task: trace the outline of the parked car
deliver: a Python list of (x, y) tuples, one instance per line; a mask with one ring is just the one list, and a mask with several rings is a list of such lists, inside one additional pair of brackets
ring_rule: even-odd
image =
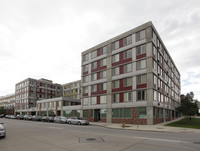
[(68, 123), (71, 124), (85, 125), (89, 125), (89, 121), (82, 119), (84, 118), (76, 117), (72, 117), (68, 119)]
[(10, 118), (11, 115), (6, 115), (5, 118)]
[(24, 118), (24, 116), (23, 115), (19, 115), (19, 113), (16, 117), (17, 120), (23, 120)]
[(14, 115), (12, 115), (8, 118), (12, 119), (16, 119), (16, 116)]
[(45, 122), (54, 122), (54, 118), (50, 116), (44, 116), (43, 118), (42, 116), (42, 121)]
[(2, 125), (5, 123), (1, 122), (0, 125), (0, 137), (6, 137), (6, 130), (4, 126)]
[(67, 123), (67, 118), (65, 117), (60, 116), (56, 116), (55, 118), (54, 116), (54, 123)]
[(24, 120), (32, 120), (32, 115), (24, 115)]
[(41, 119), (41, 116), (38, 116), (34, 115), (33, 117), (32, 115), (32, 120), (35, 121), (41, 121), (42, 117)]
[(3, 114), (1, 114), (0, 117), (1, 118), (5, 117), (5, 115)]

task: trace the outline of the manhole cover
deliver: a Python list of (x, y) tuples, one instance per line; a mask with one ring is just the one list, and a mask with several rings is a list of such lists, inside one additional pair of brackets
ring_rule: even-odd
[(79, 143), (90, 143), (101, 142), (105, 142), (103, 138), (99, 137), (95, 138), (79, 138)]
[(195, 144), (200, 144), (200, 142), (192, 142)]
[(95, 141), (97, 139), (93, 138), (88, 138), (85, 140), (91, 141)]

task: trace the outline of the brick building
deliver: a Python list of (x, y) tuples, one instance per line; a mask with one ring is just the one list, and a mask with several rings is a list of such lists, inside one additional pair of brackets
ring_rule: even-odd
[(155, 28), (151, 21), (133, 29), (82, 52), (82, 103), (81, 101), (82, 116), (91, 121), (99, 121), (111, 123), (122, 123), (122, 122), (134, 124), (154, 124), (170, 120), (177, 117), (177, 114), (175, 109), (180, 103), (180, 74), (168, 51)]

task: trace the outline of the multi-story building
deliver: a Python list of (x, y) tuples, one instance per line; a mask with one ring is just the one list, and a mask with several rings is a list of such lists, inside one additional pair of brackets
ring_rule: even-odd
[(144, 24), (89, 49), (82, 53), (82, 109), (83, 111), (82, 116), (91, 121), (101, 121), (111, 123), (120, 123), (145, 124), (154, 124), (170, 120), (178, 116), (175, 109), (180, 103), (180, 74), (176, 66), (162, 40), (151, 21)]
[(81, 80), (77, 80), (79, 81), (76, 81), (64, 84), (63, 87), (63, 96), (69, 99), (81, 99)]
[(37, 79), (28, 78), (16, 84), (15, 89), (16, 101), (15, 112), (18, 114), (36, 114), (36, 108), (35, 110), (36, 104), (36, 102), (39, 100), (53, 98), (62, 96), (62, 85), (53, 83), (52, 81), (46, 79), (42, 79), (36, 80)]
[(0, 107), (3, 107), (5, 110), (7, 115), (8, 114), (13, 115), (14, 114), (15, 104), (15, 94), (8, 94), (10, 95), (2, 96), (0, 98)]

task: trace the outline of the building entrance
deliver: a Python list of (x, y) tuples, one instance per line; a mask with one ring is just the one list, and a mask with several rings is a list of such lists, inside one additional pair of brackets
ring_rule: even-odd
[(101, 121), (100, 113), (100, 109), (94, 109), (94, 121), (97, 122)]

